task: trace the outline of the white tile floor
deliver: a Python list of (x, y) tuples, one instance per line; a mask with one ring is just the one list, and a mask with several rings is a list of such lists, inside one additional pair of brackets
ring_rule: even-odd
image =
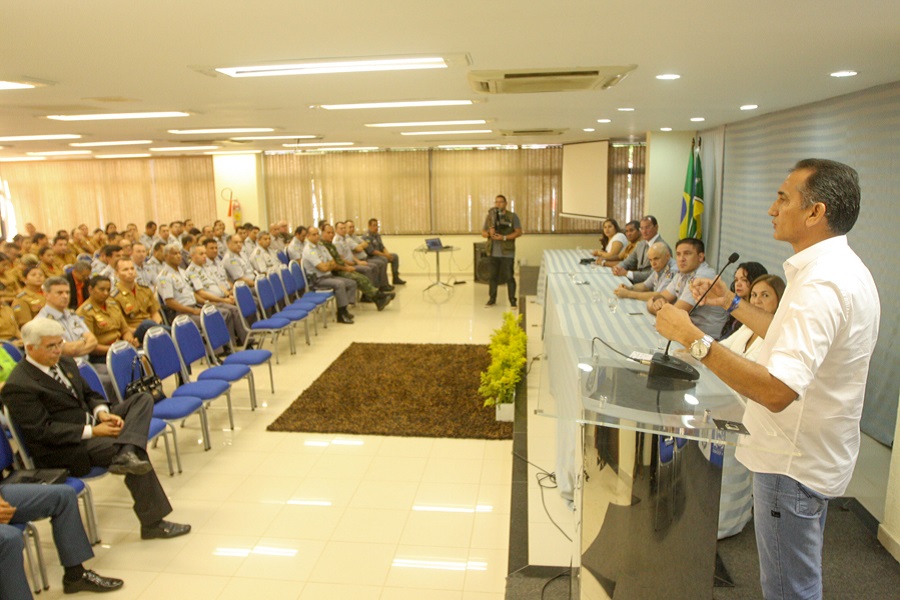
[[(308, 347), (298, 343), (298, 355), (290, 356), (283, 341), (282, 364), (275, 367), (276, 394), (270, 394), (264, 366), (257, 374), (260, 409), (250, 412), (246, 385), (234, 387), (236, 431), (227, 430), (227, 411), (221, 407), (210, 410), (213, 449), (205, 453), (199, 443), (196, 419), (179, 432), (185, 472), (168, 478), (162, 446), (150, 454), (175, 510), (169, 518), (194, 526), (191, 535), (167, 541), (141, 541), (127, 491), (119, 478), (109, 476), (93, 484), (102, 540), (88, 566), (105, 575), (123, 578), (127, 585), (109, 598), (229, 599), (233, 598), (361, 600), (501, 600), (504, 596), (508, 546), (512, 442), (266, 432), (268, 425), (352, 342), (487, 343), (491, 331), (500, 325), (504, 305), (485, 309), (487, 287), (473, 282), (456, 286), (451, 295), (436, 288), (423, 295), (428, 279), (411, 275), (393, 303), (379, 314), (371, 303), (355, 308), (356, 324), (348, 326), (331, 323)], [(41, 524), (43, 544), (50, 568), (51, 589), (39, 597), (61, 598), (61, 575), (48, 526)]]

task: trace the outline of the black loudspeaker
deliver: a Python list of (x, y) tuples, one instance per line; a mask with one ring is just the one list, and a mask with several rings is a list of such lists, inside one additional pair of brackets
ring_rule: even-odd
[(484, 242), (477, 242), (473, 244), (474, 256), (473, 260), (474, 270), (474, 281), (478, 283), (489, 283), (490, 277), (490, 262), (487, 255)]

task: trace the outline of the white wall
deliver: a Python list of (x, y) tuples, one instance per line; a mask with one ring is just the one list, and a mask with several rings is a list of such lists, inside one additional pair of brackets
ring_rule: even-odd
[(653, 215), (658, 219), (662, 236), (671, 246), (679, 239), (682, 193), (684, 189), (686, 173), (691, 150), (691, 140), (697, 135), (693, 132), (647, 132), (647, 153), (645, 203), (644, 213)]
[[(884, 520), (879, 527), (878, 539), (894, 558), (900, 561), (900, 457), (898, 452), (892, 452), (884, 512)], [(894, 441), (900, 439), (900, 419), (898, 419), (895, 426)]]
[[(222, 191), (230, 188), (235, 198), (240, 201), (242, 222), (248, 222), (266, 227), (268, 223), (266, 206), (264, 201), (263, 174), (261, 166), (261, 156), (256, 154), (238, 154), (234, 155), (213, 155), (214, 180), (216, 195), (216, 209), (217, 217), (225, 222), (227, 231), (233, 231), (234, 225), (233, 220), (227, 216), (228, 202), (223, 197)], [(225, 198), (229, 197), (226, 191)]]

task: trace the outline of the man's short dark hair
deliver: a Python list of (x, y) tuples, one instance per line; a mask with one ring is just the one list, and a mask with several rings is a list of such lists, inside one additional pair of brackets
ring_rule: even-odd
[(64, 241), (68, 242), (68, 239), (65, 237), (58, 235), (53, 239), (53, 245), (54, 245), (61, 240)]
[(166, 246), (166, 242), (161, 241), (157, 241), (159, 242), (154, 243), (152, 251), (154, 253), (163, 248)]
[(375, 224), (379, 223), (377, 218), (370, 218), (368, 221), (368, 225)]
[(649, 214), (642, 217), (641, 221), (646, 220), (650, 221), (653, 226), (658, 226), (658, 222), (655, 216)]
[(182, 245), (193, 244), (193, 243), (196, 239), (194, 235), (188, 234), (184, 236), (183, 237), (181, 241)]
[(295, 236), (307, 231), (306, 227), (301, 225), (296, 228), (295, 227), (294, 234)]
[(37, 255), (40, 259), (43, 255), (49, 252), (52, 252), (52, 247), (46, 246), (48, 247), (43, 247), (38, 250)]
[(505, 195), (499, 194), (495, 197), (495, 201), (498, 198), (502, 198), (504, 202), (508, 202), (508, 201)]
[(796, 163), (793, 170), (811, 170), (812, 172), (799, 188), (803, 203), (803, 208), (808, 208), (814, 204), (821, 202), (826, 206), (825, 214), (829, 230), (838, 235), (844, 235), (852, 229), (859, 215), (861, 195), (858, 174), (856, 170), (840, 162), (824, 159), (805, 159)]
[(80, 273), (87, 272), (91, 272), (91, 264), (86, 261), (78, 261), (73, 265), (72, 270)]
[(151, 221), (146, 222), (145, 226), (145, 230), (146, 228), (155, 227), (157, 226), (156, 222), (155, 222), (151, 220)]
[(638, 229), (640, 228), (640, 222), (637, 220), (633, 220), (626, 223), (625, 226), (626, 227), (630, 226), (637, 230)]
[(698, 253), (705, 253), (705, 247), (704, 243), (700, 240), (695, 238), (684, 238), (679, 240), (676, 244), (676, 250), (680, 245), (685, 244), (689, 244), (693, 246)]
[(122, 247), (118, 245), (114, 244), (109, 244), (102, 247), (101, 251), (101, 256), (106, 257), (112, 256), (116, 252), (122, 251)]
[(43, 239), (47, 239), (47, 235), (43, 233), (39, 232), (36, 232), (32, 237), (32, 243), (36, 245), (37, 244)]
[[(63, 277), (59, 276), (53, 276), (55, 277), (50, 277), (45, 280), (42, 285), (42, 290), (46, 293), (50, 292), (51, 288), (55, 286), (65, 286), (69, 289), (69, 283), (67, 279)], [(28, 271), (30, 272), (30, 268)]]
[(89, 289), (93, 289), (99, 282), (105, 281), (111, 283), (110, 278), (105, 275), (99, 274), (97, 275), (93, 275), (88, 281), (88, 285)]

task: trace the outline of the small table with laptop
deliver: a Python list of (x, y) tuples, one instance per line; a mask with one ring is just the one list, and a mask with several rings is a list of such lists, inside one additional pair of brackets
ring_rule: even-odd
[(426, 253), (433, 253), (436, 258), (436, 280), (424, 289), (427, 291), (433, 287), (437, 286), (443, 289), (453, 290), (453, 286), (442, 281), (441, 278), (440, 255), (445, 252), (453, 252), (458, 249), (453, 246), (444, 246), (439, 238), (425, 239), (425, 248), (422, 249)]

